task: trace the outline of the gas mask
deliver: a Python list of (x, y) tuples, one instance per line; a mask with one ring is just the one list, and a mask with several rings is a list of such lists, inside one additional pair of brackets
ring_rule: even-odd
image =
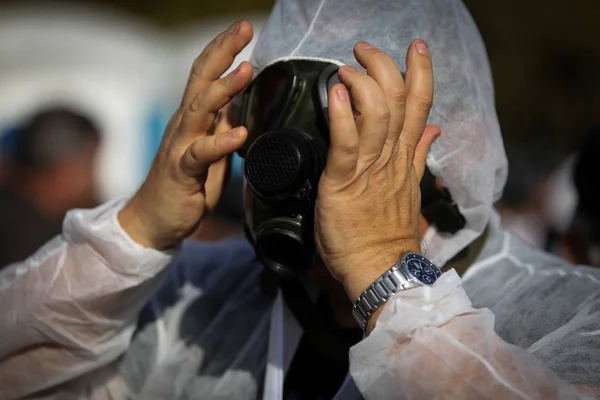
[[(277, 62), (262, 70), (244, 92), (241, 111), (241, 124), (248, 129), (248, 139), (238, 153), (244, 159), (245, 191), (245, 234), (254, 247), (257, 257), (265, 267), (282, 277), (302, 278), (314, 263), (316, 252), (314, 237), (314, 210), (319, 180), (325, 166), (329, 143), (328, 93), (331, 87), (339, 82), (337, 75), (338, 65), (324, 61), (298, 59)], [(454, 233), (464, 227), (465, 220), (447, 191), (436, 186), (435, 178), (427, 169), (421, 183), (422, 205), (421, 212), (429, 222), (436, 225), (438, 231)]]

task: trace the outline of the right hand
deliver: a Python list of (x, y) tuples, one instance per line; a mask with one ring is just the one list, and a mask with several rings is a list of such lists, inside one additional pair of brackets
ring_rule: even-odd
[(214, 39), (203, 51), (194, 63), (181, 105), (170, 121), (148, 176), (138, 191), (119, 214), (119, 222), (132, 239), (146, 247), (158, 249), (167, 249), (190, 235), (198, 226), (205, 213), (215, 207), (221, 194), (228, 172), (228, 157), (242, 146), (247, 137), (247, 130), (243, 127), (234, 128), (228, 112), (228, 106), (232, 98), (243, 90), (251, 81), (253, 74), (252, 66), (246, 61), (227, 76), (220, 78), (231, 65), (238, 54), (252, 39), (252, 25), (245, 20), (233, 25)]

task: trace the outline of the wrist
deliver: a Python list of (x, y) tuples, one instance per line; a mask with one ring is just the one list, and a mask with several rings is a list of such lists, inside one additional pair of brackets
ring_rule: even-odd
[(136, 202), (136, 198), (134, 197), (128, 202), (118, 214), (117, 218), (121, 227), (129, 236), (132, 240), (144, 247), (159, 250), (166, 250), (169, 246), (161, 243), (153, 233), (153, 229), (150, 221), (144, 212), (142, 212)]
[(417, 253), (421, 255), (420, 241), (416, 240), (407, 240), (389, 248), (378, 250), (374, 249), (373, 253), (365, 255), (362, 262), (358, 262), (342, 279), (342, 283), (350, 300), (354, 303), (363, 292), (385, 272), (398, 262), (403, 252)]

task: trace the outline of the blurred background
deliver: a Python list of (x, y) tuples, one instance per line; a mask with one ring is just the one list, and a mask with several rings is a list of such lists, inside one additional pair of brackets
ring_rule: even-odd
[[(68, 208), (89, 206), (134, 192), (147, 172), (165, 126), (180, 99), (192, 61), (216, 34), (238, 19), (250, 19), (259, 32), (274, 1), (268, 0), (199, 1), (195, 0), (148, 1), (130, 0), (27, 1), (0, 0), (0, 266), (30, 253), (60, 229), (60, 221)], [(496, 85), (497, 107), (510, 164), (509, 180), (502, 200), (498, 205), (505, 225), (534, 246), (545, 248), (578, 262), (592, 263), (598, 250), (594, 240), (577, 252), (568, 243), (581, 243), (580, 236), (591, 237), (595, 228), (586, 223), (594, 211), (583, 211), (574, 175), (579, 164), (580, 186), (589, 178), (593, 184), (600, 154), (590, 150), (584, 169), (578, 157), (583, 146), (593, 150), (600, 100), (600, 3), (594, 0), (517, 1), (487, 2), (468, 0), (466, 4), (472, 13), (486, 43)], [(241, 232), (241, 164), (236, 160), (232, 179), (218, 212), (202, 226), (196, 237), (210, 241)], [(587, 190), (588, 203), (596, 204), (597, 190)], [(240, 58), (248, 58), (252, 44)]]

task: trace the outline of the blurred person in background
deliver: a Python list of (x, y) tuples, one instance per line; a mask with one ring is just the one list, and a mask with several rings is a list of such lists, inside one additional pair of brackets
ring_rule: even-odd
[[(565, 243), (564, 238), (573, 220), (577, 206), (577, 194), (573, 180), (573, 171), (577, 153), (571, 153), (561, 162), (551, 174), (546, 181), (546, 191), (547, 197), (543, 203), (545, 219), (547, 226), (547, 231), (546, 250), (551, 253), (561, 257), (565, 258)], [(572, 258), (566, 257), (570, 262), (575, 262)]]
[(62, 221), (67, 211), (76, 208), (88, 208), (97, 205), (95, 178), (96, 157), (100, 142), (100, 133), (98, 127), (87, 117), (63, 108), (46, 109), (32, 117), (22, 128), (12, 132), (10, 150), (4, 152), (5, 174), (0, 191), (0, 265), (4, 266), (25, 258), (50, 239), (61, 232)]
[(509, 172), (502, 198), (496, 205), (501, 217), (501, 223), (504, 228), (536, 248), (545, 249), (546, 245), (549, 227), (545, 210), (549, 194), (549, 177), (560, 160), (558, 153), (538, 142), (531, 144), (524, 140), (520, 142), (506, 145), (509, 168)]
[(577, 207), (570, 226), (563, 238), (561, 247), (564, 257), (577, 264), (592, 265), (600, 268), (600, 181), (599, 177), (600, 169), (600, 128), (596, 127), (589, 132), (577, 157), (573, 169), (572, 176), (578, 199)]

